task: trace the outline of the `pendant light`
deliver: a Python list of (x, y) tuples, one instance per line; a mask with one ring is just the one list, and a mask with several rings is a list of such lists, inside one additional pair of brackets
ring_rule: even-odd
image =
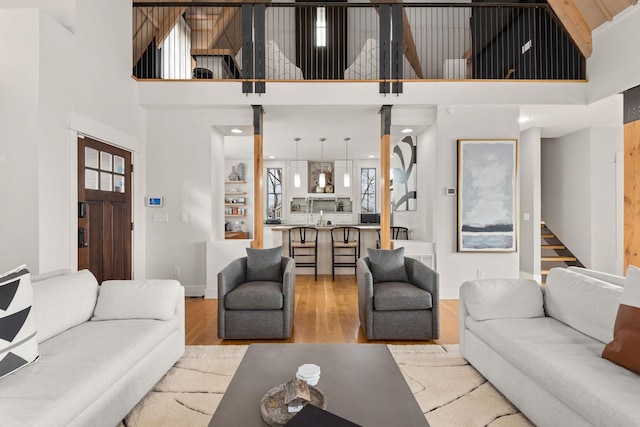
[(318, 177), (318, 183), (319, 187), (324, 188), (326, 185), (326, 178), (325, 174), (322, 169), (323, 157), (323, 149), (325, 138), (320, 138), (321, 144), (321, 166), (320, 164), (321, 169), (320, 173)]
[[(344, 187), (350, 187), (350, 177), (349, 168), (345, 167), (345, 170), (343, 178), (343, 183)], [(347, 137), (345, 139), (344, 137), (345, 143), (345, 148), (346, 146), (345, 153), (345, 165), (347, 165), (349, 157), (348, 156), (348, 143), (350, 139), (351, 138)]]
[(299, 162), (298, 147), (300, 138), (295, 138), (296, 144), (296, 171), (294, 175), (294, 187), (296, 188), (300, 188), (301, 186), (301, 180), (299, 170)]

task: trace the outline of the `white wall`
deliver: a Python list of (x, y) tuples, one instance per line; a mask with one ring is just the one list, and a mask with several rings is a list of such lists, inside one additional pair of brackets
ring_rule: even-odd
[(623, 193), (622, 189), (616, 187), (616, 175), (618, 168), (622, 169), (624, 164), (616, 164), (616, 153), (621, 154), (624, 150), (624, 130), (622, 126), (616, 128), (591, 128), (591, 202), (592, 222), (591, 227), (592, 245), (591, 249), (592, 259), (591, 268), (616, 274), (623, 274), (623, 248), (624, 242), (619, 231), (623, 224), (623, 199), (619, 196)]
[(622, 209), (616, 186), (616, 153), (622, 151), (623, 133), (621, 128), (595, 128), (585, 129), (562, 138), (542, 140), (542, 218), (549, 227), (576, 257), (587, 267), (615, 274), (622, 272), (620, 251), (622, 247), (618, 232)]
[(562, 138), (554, 139), (544, 139), (542, 145), (542, 218), (551, 230), (580, 261), (587, 267), (591, 267), (591, 215), (590, 182), (589, 176), (591, 167), (590, 140), (590, 129), (585, 129)]
[(38, 243), (39, 239), (38, 208), (38, 107), (39, 91), (38, 84), (39, 50), (38, 11), (34, 9), (26, 10), (0, 10), (0, 196), (2, 200), (2, 209), (0, 209), (0, 234), (4, 243), (0, 246), (0, 271), (3, 272), (25, 263), (31, 271), (39, 271)]
[[(11, 242), (0, 251), (0, 266), (26, 262), (31, 270), (37, 273), (63, 268), (77, 268), (76, 241), (77, 172), (75, 135), (79, 131), (109, 142), (109, 135), (124, 136), (125, 148), (137, 150), (144, 116), (136, 101), (135, 85), (130, 77), (131, 63), (131, 3), (124, 0), (108, 2), (89, 0), (76, 3), (67, 1), (55, 9), (45, 2), (29, 2), (43, 9), (0, 9), (2, 31), (8, 31), (5, 37), (0, 38), (1, 64), (6, 65), (10, 73), (2, 73), (3, 98), (11, 102), (11, 112), (2, 115), (7, 122), (2, 140), (11, 143), (11, 160), (17, 155), (29, 164), (20, 165), (20, 181), (15, 180), (17, 170), (5, 169), (12, 177), (3, 181), (14, 185), (4, 193), (17, 217), (2, 219), (2, 234)], [(134, 269), (139, 268), (140, 250), (134, 238)], [(83, 117), (89, 120), (76, 120), (72, 126), (73, 118)], [(31, 171), (27, 178), (23, 171)]]
[(518, 247), (520, 259), (520, 273), (523, 278), (541, 279), (541, 235), (540, 231), (541, 213), (541, 141), (539, 128), (533, 128), (521, 133), (519, 144), (519, 174), (520, 178), (519, 213), (519, 242)]
[[(434, 224), (436, 232), (436, 252), (437, 266), (440, 277), (440, 298), (458, 298), (460, 285), (465, 281), (478, 278), (478, 269), (487, 277), (519, 278), (519, 256), (517, 252), (503, 253), (458, 253), (456, 244), (457, 236), (457, 199), (437, 190), (435, 195), (436, 213)], [(457, 139), (496, 138), (519, 138), (518, 107), (499, 107), (439, 106), (437, 112), (437, 161), (436, 165), (437, 181), (436, 189), (443, 189), (447, 187), (457, 187)]]
[(588, 104), (595, 101), (636, 86), (640, 84), (640, 57), (637, 53), (640, 49), (640, 7), (636, 5), (630, 7), (615, 17), (611, 23), (604, 24), (593, 32), (593, 55), (587, 60), (588, 96)]
[[(175, 278), (181, 281), (190, 296), (205, 287), (205, 242), (212, 238), (212, 198), (215, 190), (212, 186), (211, 143), (212, 135), (207, 110), (166, 109), (147, 111), (147, 195), (164, 196), (164, 206), (160, 208), (146, 208), (146, 277)], [(156, 215), (168, 215), (168, 222), (160, 222)], [(175, 268), (180, 268), (180, 276), (174, 275)], [(187, 216), (187, 222), (183, 222), (182, 215)]]

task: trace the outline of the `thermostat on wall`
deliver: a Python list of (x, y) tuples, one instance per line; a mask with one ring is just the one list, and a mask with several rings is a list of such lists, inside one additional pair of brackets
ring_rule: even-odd
[(162, 207), (163, 205), (163, 197), (159, 197), (156, 196), (152, 197), (146, 197), (146, 206), (153, 207)]

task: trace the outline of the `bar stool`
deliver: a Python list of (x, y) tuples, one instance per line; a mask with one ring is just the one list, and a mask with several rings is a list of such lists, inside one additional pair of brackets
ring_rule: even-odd
[(314, 267), (314, 280), (317, 280), (317, 247), (318, 230), (314, 227), (309, 227), (302, 226), (298, 227), (294, 227), (289, 230), (289, 257), (296, 259), (296, 266), (303, 267)]
[[(390, 240), (409, 240), (409, 231), (407, 227), (397, 226), (391, 226), (390, 229)], [(380, 241), (381, 243), (380, 229), (377, 229), (378, 236), (378, 240), (376, 242), (376, 248), (380, 249), (381, 245)]]
[[(356, 270), (356, 263), (360, 256), (360, 228), (346, 226), (344, 227), (336, 227), (331, 229), (332, 251), (332, 279), (335, 280), (335, 267), (354, 267), (354, 275)], [(340, 261), (340, 259), (344, 259), (344, 257), (353, 257), (352, 260), (346, 261)]]

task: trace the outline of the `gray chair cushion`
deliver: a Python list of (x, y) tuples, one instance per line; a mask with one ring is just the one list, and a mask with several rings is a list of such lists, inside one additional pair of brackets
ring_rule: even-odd
[(241, 284), (227, 294), (224, 302), (226, 309), (233, 310), (282, 310), (284, 302), (283, 301), (282, 283), (271, 281), (254, 281)]
[(393, 250), (388, 250), (368, 248), (369, 260), (374, 283), (385, 282), (409, 282), (404, 261), (404, 246)]
[(432, 297), (430, 293), (415, 286), (409, 283), (399, 282), (386, 282), (373, 285), (374, 303), (374, 310), (384, 311), (407, 310), (427, 310), (432, 308)]
[(282, 282), (283, 276), (281, 265), (282, 253), (282, 247), (280, 246), (275, 248), (261, 249), (247, 248), (247, 263), (246, 276), (245, 280), (248, 282), (253, 281), (269, 281)]

